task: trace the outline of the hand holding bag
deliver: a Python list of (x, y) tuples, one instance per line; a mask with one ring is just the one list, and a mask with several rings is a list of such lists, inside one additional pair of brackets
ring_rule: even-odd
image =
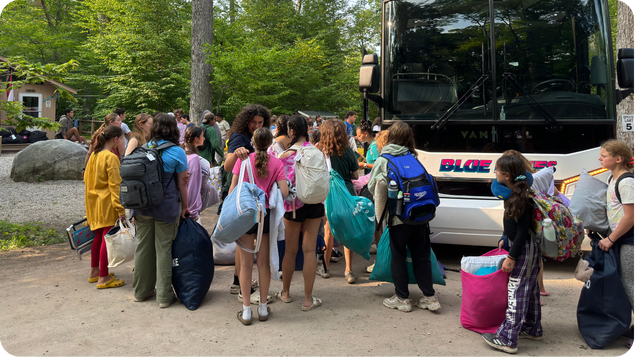
[(104, 239), (106, 243), (108, 254), (108, 268), (113, 268), (134, 259), (135, 250), (137, 245), (137, 241), (135, 237), (135, 228), (127, 218), (124, 222), (117, 220), (114, 227), (105, 235)]

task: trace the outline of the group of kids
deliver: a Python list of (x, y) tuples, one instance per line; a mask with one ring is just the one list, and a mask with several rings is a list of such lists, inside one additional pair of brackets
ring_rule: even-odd
[[(113, 113), (106, 116), (105, 123), (92, 137), (84, 172), (86, 211), (88, 223), (95, 236), (92, 247), (89, 281), (101, 289), (124, 286), (124, 282), (109, 271), (105, 235), (118, 219), (127, 219), (119, 198), (121, 179), (119, 171), (121, 157), (129, 154), (138, 146), (156, 147), (168, 141), (178, 145), (162, 150), (164, 195), (163, 203), (150, 209), (132, 210), (137, 240), (134, 262), (133, 290), (135, 303), (154, 297), (161, 308), (169, 307), (175, 300), (172, 284), (172, 243), (176, 236), (180, 219), (199, 217), (201, 182), (199, 148), (205, 148), (210, 164), (220, 164), (226, 173), (232, 173), (228, 192), (223, 192), (223, 198), (237, 187), (242, 162), (248, 160), (254, 174), (253, 183), (266, 193), (267, 215), (263, 223), (262, 241), (257, 256), (259, 293), (255, 293), (252, 280), (253, 254), (237, 248), (234, 281), (230, 289), (232, 293), (238, 293), (244, 307), (237, 314), (237, 319), (247, 326), (253, 322), (251, 303), (258, 303), (257, 318), (265, 322), (271, 314), (269, 288), (271, 280), (269, 242), (269, 193), (276, 185), (284, 197), (288, 196), (295, 184), (294, 164), (299, 147), (314, 145), (330, 160), (331, 166), (343, 179), (351, 195), (357, 195), (353, 183), (359, 176), (360, 167), (351, 143), (351, 130), (344, 121), (333, 119), (323, 121), (318, 128), (311, 128), (304, 117), (297, 115), (277, 117), (275, 139), (271, 130), (270, 110), (260, 105), (248, 105), (238, 114), (229, 130), (224, 129), (227, 139), (227, 154), (219, 146), (225, 140), (216, 130), (215, 117), (209, 112), (204, 115), (203, 126), (185, 125), (182, 131), (177, 124), (181, 116), (170, 113), (140, 114), (136, 117), (130, 141), (125, 146), (120, 115)], [(542, 340), (540, 292), (539, 283), (542, 265), (527, 263), (541, 260), (540, 250), (528, 235), (533, 209), (527, 177), (533, 170), (521, 153), (510, 152), (500, 157), (495, 164), (495, 180), (510, 190), (504, 202), (504, 233), (511, 247), (501, 269), (510, 273), (508, 291), (510, 303), (505, 320), (494, 334), (482, 334), (488, 345), (508, 353), (516, 353), (519, 338)], [(304, 253), (303, 273), (304, 283), (303, 312), (320, 307), (323, 301), (312, 294), (316, 274), (328, 279), (334, 239), (325, 216), (325, 204), (306, 204), (296, 198), (284, 200), (285, 254), (281, 265), (283, 286), (274, 296), (285, 303), (291, 303), (290, 287), (299, 249)], [(410, 249), (416, 281), (423, 294), (416, 302), (416, 306), (433, 311), (441, 308), (432, 284), (429, 227), (425, 224), (415, 225), (403, 224), (398, 217), (390, 217), (394, 220), (388, 224), (391, 254), (391, 270), (396, 293), (382, 302), (386, 307), (407, 312), (413, 310), (409, 298), (406, 250)], [(357, 139), (369, 144), (366, 162), (373, 164), (367, 189), (374, 196), (376, 217), (380, 217), (388, 196), (387, 159), (381, 155), (417, 155), (412, 129), (404, 122), (394, 123), (388, 130), (378, 131), (376, 126), (364, 121), (357, 130)], [(615, 187), (616, 179), (609, 182), (607, 209), (613, 232), (599, 243), (600, 249), (607, 250), (614, 244), (622, 244), (622, 277), (632, 308), (633, 304), (633, 178), (627, 178)], [(609, 140), (601, 146), (600, 164), (617, 178), (632, 169), (632, 152), (623, 141)], [(353, 284), (356, 278), (352, 270), (353, 252), (344, 247), (346, 281)], [(247, 249), (253, 249), (258, 225), (237, 240)], [(325, 249), (318, 264), (316, 245), (321, 225), (324, 229)], [(621, 204), (615, 197), (618, 189), (621, 195)]]

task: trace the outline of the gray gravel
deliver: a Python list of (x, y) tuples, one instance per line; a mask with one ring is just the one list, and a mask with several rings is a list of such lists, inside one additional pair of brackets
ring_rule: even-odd
[(0, 159), (0, 220), (7, 220), (14, 223), (35, 222), (42, 222), (44, 227), (52, 227), (59, 230), (65, 229), (71, 224), (80, 220), (85, 216), (84, 191), (84, 185), (83, 181), (66, 180), (62, 181), (49, 181), (37, 183), (17, 183), (10, 179), (10, 173), (14, 154), (1, 154)]

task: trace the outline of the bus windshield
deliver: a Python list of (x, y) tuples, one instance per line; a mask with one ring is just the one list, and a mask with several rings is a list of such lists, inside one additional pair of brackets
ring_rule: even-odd
[[(496, 58), (493, 62), (491, 57), (489, 1), (479, 0), (396, 0), (385, 3), (382, 65), (384, 77), (382, 92), (385, 100), (384, 120), (437, 120), (467, 92), (475, 89), (449, 120), (524, 120), (539, 120), (543, 118), (528, 104), (532, 98), (555, 119), (614, 119), (609, 56), (609, 25), (605, 22), (607, 10), (601, 0), (494, 0), (496, 43)], [(483, 73), (490, 74), (492, 66), (496, 66), (496, 78), (488, 78), (479, 85), (475, 85)], [(491, 109), (493, 97), (497, 102), (496, 113)], [(492, 80), (495, 84), (496, 93), (492, 93)]]

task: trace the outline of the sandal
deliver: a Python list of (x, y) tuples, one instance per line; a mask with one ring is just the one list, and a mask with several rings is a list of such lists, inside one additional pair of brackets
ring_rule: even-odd
[[(94, 283), (98, 282), (99, 276), (91, 278), (88, 278), (88, 282), (90, 283)], [(109, 274), (110, 277), (115, 277), (115, 273), (111, 272)]]
[(259, 321), (267, 321), (269, 317), (271, 314), (271, 310), (269, 306), (267, 306), (267, 315), (263, 316), (260, 315), (257, 308), (258, 317)]
[(238, 312), (237, 315), (238, 320), (244, 325), (251, 325), (252, 323), (252, 319), (246, 320), (243, 319), (242, 316), (243, 313), (242, 310)]
[(322, 305), (322, 300), (318, 298), (314, 297), (312, 297), (312, 305), (308, 307), (303, 305), (302, 307), (302, 311), (308, 311), (318, 307)]
[(113, 277), (111, 277), (111, 278), (107, 283), (103, 284), (98, 284), (97, 287), (99, 289), (114, 288), (123, 286), (125, 283), (125, 281), (121, 279), (116, 279)]
[(289, 296), (289, 298), (284, 298), (282, 295), (282, 289), (275, 294), (275, 296), (283, 302), (288, 303), (292, 302), (292, 300)]

